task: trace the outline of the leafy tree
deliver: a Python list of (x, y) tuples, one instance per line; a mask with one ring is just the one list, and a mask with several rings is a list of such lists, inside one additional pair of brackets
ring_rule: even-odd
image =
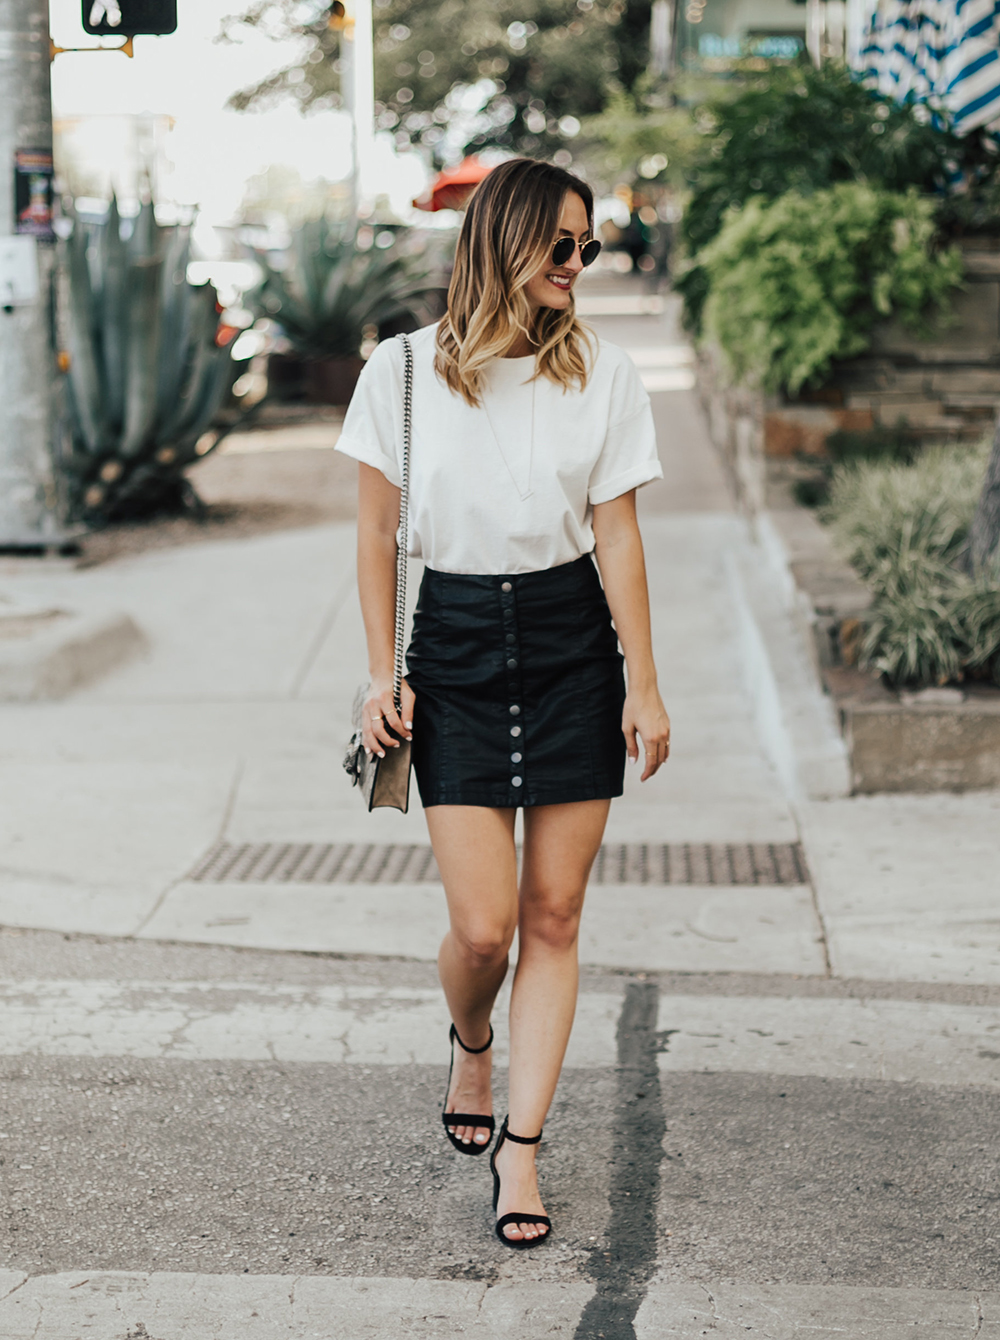
[[(701, 140), (688, 109), (678, 106), (665, 108), (645, 105), (640, 89), (637, 98), (620, 89), (614, 92), (601, 114), (584, 119), (577, 147), (577, 155), (585, 160), (589, 183), (601, 189), (610, 189), (619, 181), (632, 182), (637, 174), (660, 184), (683, 189), (686, 185), (686, 173), (701, 149)], [(661, 167), (654, 161), (652, 179), (640, 167), (644, 160), (666, 160), (666, 167)]]
[[(580, 118), (600, 113), (616, 90), (634, 91), (647, 69), (651, 0), (423, 0), (375, 0), (375, 73), (377, 126), (395, 131), (399, 140), (428, 146), (437, 160), (491, 145), (542, 157), (556, 152), (578, 133)], [(296, 0), (259, 0), (226, 24), (223, 35), (234, 41), (243, 27), (257, 28), (279, 39), (298, 34), (304, 39), (302, 60), (233, 95), (231, 105), (241, 110), (293, 97), (304, 109), (341, 106), (341, 38), (328, 24), (329, 4)]]

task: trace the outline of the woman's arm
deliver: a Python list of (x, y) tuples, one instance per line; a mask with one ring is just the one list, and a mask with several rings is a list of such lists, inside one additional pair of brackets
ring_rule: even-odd
[(608, 502), (593, 507), (593, 526), (596, 542), (595, 553), (608, 602), (627, 665), (627, 693), (622, 724), (629, 756), (635, 763), (638, 758), (637, 731), (645, 751), (645, 765), (641, 780), (646, 781), (669, 756), (670, 722), (659, 693), (652, 649), (648, 592), (643, 550), (635, 509), (635, 489)]
[(392, 692), (393, 685), (397, 544), (396, 535), (399, 523), (400, 491), (378, 470), (361, 462), (359, 466), (357, 553), (358, 588), (366, 634), (371, 685), (363, 710), (363, 744), (370, 754), (373, 750), (384, 758), (384, 748), (399, 745), (385, 726), (407, 739), (411, 738), (414, 695), (404, 679), (401, 692), (402, 722), (395, 709)]

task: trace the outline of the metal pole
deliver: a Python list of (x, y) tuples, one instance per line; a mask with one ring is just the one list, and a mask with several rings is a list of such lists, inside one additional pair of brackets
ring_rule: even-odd
[(825, 30), (825, 5), (824, 0), (806, 0), (806, 47), (814, 65), (818, 68), (823, 64), (823, 46)]
[(354, 10), (355, 20), (353, 36), (353, 80), (351, 109), (353, 121), (354, 159), (358, 208), (360, 213), (368, 214), (374, 204), (373, 160), (374, 146), (374, 73), (372, 0), (355, 0)]
[[(51, 436), (55, 373), (49, 319), (51, 286), (55, 258), (52, 244), (20, 236), (16, 259), (20, 272), (38, 265), (37, 295), (25, 301), (5, 302), (0, 291), (0, 546), (21, 547), (56, 542), (59, 537), (52, 477)], [(15, 161), (18, 151), (52, 152), (48, 0), (0, 0), (0, 243), (16, 233)]]
[(673, 75), (675, 67), (674, 34), (676, 26), (676, 0), (653, 0), (650, 25), (651, 71), (660, 78), (668, 78)]

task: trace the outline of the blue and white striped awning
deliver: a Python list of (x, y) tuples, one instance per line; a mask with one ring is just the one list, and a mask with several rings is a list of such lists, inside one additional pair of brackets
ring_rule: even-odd
[(897, 101), (925, 103), (958, 136), (1000, 120), (1000, 0), (878, 0), (861, 53), (861, 71), (865, 83)]

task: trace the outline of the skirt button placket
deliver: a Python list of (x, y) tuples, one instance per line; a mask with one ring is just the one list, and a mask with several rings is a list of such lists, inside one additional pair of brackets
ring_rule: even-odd
[[(511, 718), (520, 718), (522, 709), (521, 701), (520, 653), (516, 614), (515, 595), (512, 582), (504, 580), (500, 585), (505, 641), (505, 660), (507, 675), (508, 708)], [(511, 724), (510, 735), (517, 744), (510, 755), (511, 775), (511, 787), (517, 792), (523, 785), (523, 757), (522, 728), (520, 724)]]

